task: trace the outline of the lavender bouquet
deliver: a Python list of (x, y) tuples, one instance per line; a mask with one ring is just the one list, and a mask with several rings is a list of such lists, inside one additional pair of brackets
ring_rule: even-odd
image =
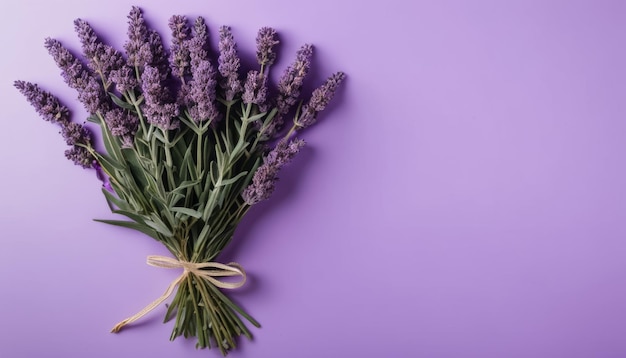
[[(171, 46), (166, 49), (159, 34), (148, 27), (139, 8), (133, 7), (129, 15), (128, 40), (125, 45), (125, 55), (101, 41), (86, 21), (79, 19), (74, 22), (85, 58), (79, 59), (55, 39), (46, 38), (45, 47), (56, 62), (66, 83), (78, 92), (78, 99), (90, 114), (88, 120), (96, 125), (85, 125), (70, 121), (70, 112), (55, 96), (32, 83), (16, 80), (15, 85), (45, 120), (59, 124), (68, 147), (66, 157), (84, 168), (93, 168), (103, 183), (102, 191), (113, 213), (122, 215), (131, 220), (97, 220), (105, 223), (137, 230), (164, 244), (174, 257), (150, 256), (147, 262), (153, 266), (183, 269), (183, 273), (169, 286), (163, 295), (139, 312), (116, 325), (111, 332), (116, 332), (155, 308), (175, 292), (166, 314), (165, 321), (176, 317), (171, 338), (196, 336), (198, 348), (217, 346), (223, 354), (236, 346), (236, 336), (252, 337), (241, 317), (258, 327), (258, 323), (225, 295), (221, 290), (240, 287), (246, 280), (245, 270), (236, 263), (223, 264), (214, 261), (232, 238), (239, 222), (253, 205), (269, 197), (273, 192), (279, 170), (296, 155), (304, 143), (296, 134), (316, 121), (318, 113), (326, 107), (345, 75), (340, 72), (333, 74), (305, 101), (300, 100), (303, 82), (310, 65), (312, 45), (303, 45), (297, 53), (295, 61), (285, 69), (274, 91), (268, 88), (270, 70), (276, 58), (277, 33), (267, 26), (258, 31), (256, 56), (260, 67), (240, 78), (241, 67), (232, 33), (228, 27), (219, 28), (219, 53), (216, 61), (210, 50), (208, 29), (203, 18), (199, 16), (192, 25), (185, 16), (172, 16), (169, 22), (172, 38)], [(104, 151), (97, 151), (90, 126), (99, 126)], [(224, 280), (233, 275), (237, 280)]]

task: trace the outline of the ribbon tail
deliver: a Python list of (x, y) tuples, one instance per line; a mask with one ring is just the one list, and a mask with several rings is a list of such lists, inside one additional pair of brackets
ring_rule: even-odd
[(118, 333), (124, 326), (133, 322), (141, 318), (148, 313), (158, 306), (168, 298), (169, 298), (178, 284), (186, 277), (186, 273), (182, 275), (170, 284), (162, 296), (161, 296), (134, 315), (123, 320), (117, 324), (111, 329), (110, 333)]

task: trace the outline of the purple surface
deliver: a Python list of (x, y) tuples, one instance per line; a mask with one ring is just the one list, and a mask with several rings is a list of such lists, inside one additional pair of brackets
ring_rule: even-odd
[[(231, 295), (262, 323), (252, 342), (246, 341), (230, 357), (626, 357), (626, 1), (383, 1), (368, 5), (362, 1), (139, 1), (134, 2), (144, 8), (147, 20), (164, 33), (170, 14), (205, 15), (215, 40), (218, 25), (231, 24), (244, 56), (252, 56), (255, 31), (266, 24), (278, 28), (283, 41), (278, 68), (284, 68), (300, 44), (310, 41), (317, 46), (312, 86), (337, 69), (348, 72), (348, 81), (321, 122), (304, 135), (310, 145), (283, 174), (276, 197), (251, 211), (223, 259), (238, 260), (252, 276), (250, 284)], [(146, 255), (167, 253), (159, 244), (139, 234), (93, 222), (91, 218), (112, 218), (93, 172), (80, 170), (63, 157), (64, 144), (53, 126), (40, 120), (11, 84), (14, 79), (37, 81), (72, 105), (78, 118), (84, 116), (42, 45), (49, 35), (78, 50), (71, 20), (82, 16), (119, 49), (124, 41), (130, 1), (50, 1), (4, 2), (0, 5), (3, 55), (0, 60), (3, 135), (0, 143), (2, 203), (0, 265), (0, 357), (219, 357), (219, 351), (196, 351), (191, 340), (167, 341), (172, 324), (161, 324), (164, 306), (118, 336), (107, 332), (114, 324), (156, 298), (179, 273), (145, 266)]]

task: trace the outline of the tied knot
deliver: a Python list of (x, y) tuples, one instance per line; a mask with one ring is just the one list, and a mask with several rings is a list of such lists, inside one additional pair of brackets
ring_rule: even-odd
[[(164, 294), (136, 314), (118, 323), (110, 332), (117, 333), (126, 325), (139, 319), (157, 307), (173, 293), (176, 286), (182, 282), (185, 278), (191, 274), (197, 278), (202, 278), (219, 288), (228, 289), (233, 289), (238, 288), (244, 285), (246, 281), (246, 275), (244, 270), (239, 264), (232, 262), (228, 264), (224, 264), (213, 262), (190, 262), (163, 256), (153, 255), (147, 257), (147, 264), (154, 267), (172, 269), (183, 268), (183, 273), (169, 285)], [(233, 282), (220, 280), (219, 277), (231, 277), (240, 275), (241, 279)]]
[[(246, 278), (245, 270), (239, 264), (232, 262), (228, 264), (224, 264), (213, 262), (190, 262), (163, 256), (152, 255), (147, 257), (147, 264), (156, 267), (172, 269), (179, 268), (183, 268), (185, 272), (180, 276), (183, 278), (190, 274), (203, 278), (220, 288), (231, 289), (239, 288), (245, 284)], [(241, 280), (233, 282), (222, 281), (215, 278), (217, 277), (227, 277), (229, 276), (241, 276)]]

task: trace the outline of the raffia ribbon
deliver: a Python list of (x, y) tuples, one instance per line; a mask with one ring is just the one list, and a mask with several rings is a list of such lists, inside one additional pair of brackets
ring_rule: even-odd
[[(164, 294), (134, 315), (125, 319), (114, 326), (111, 332), (116, 333), (120, 331), (124, 326), (139, 319), (151, 311), (158, 306), (170, 296), (174, 291), (175, 287), (179, 284), (190, 274), (203, 278), (219, 288), (230, 289), (234, 289), (243, 286), (246, 281), (246, 275), (244, 270), (239, 264), (232, 262), (228, 264), (223, 264), (214, 262), (198, 263), (177, 260), (173, 258), (162, 256), (152, 255), (147, 257), (147, 264), (152, 266), (171, 269), (180, 268), (184, 269), (183, 273), (169, 285)], [(215, 277), (226, 277), (229, 276), (241, 276), (241, 280), (234, 282), (221, 281)]]

